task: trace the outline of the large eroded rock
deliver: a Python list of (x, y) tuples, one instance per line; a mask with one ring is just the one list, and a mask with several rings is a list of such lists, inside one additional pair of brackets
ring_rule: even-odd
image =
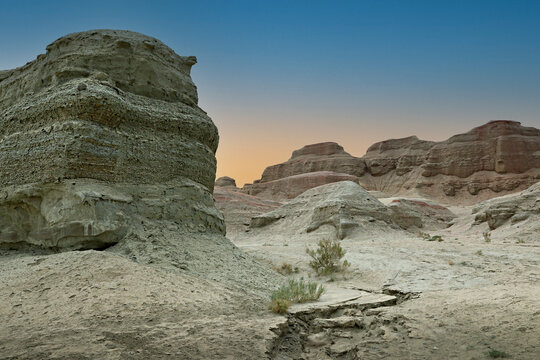
[(218, 143), (217, 130), (209, 117), (197, 105), (197, 92), (190, 76), (190, 69), (197, 59), (179, 56), (158, 40), (128, 31), (101, 30), (68, 35), (49, 45), (46, 54), (20, 68), (2, 72), (0, 79), (0, 184), (0, 243), (14, 247), (27, 244), (51, 248), (85, 249), (102, 247), (118, 242), (133, 223), (140, 223), (141, 218), (177, 221), (187, 228), (220, 233), (224, 232), (223, 220), (212, 204), (212, 193), (216, 163), (214, 154)]
[(0, 72), (0, 234), (0, 248), (45, 252), (81, 249), (107, 249), (137, 262), (179, 271), (240, 287), (251, 292), (266, 294), (279, 280), (275, 274), (257, 263), (226, 239), (223, 215), (215, 206), (212, 194), (215, 178), (218, 132), (212, 121), (197, 104), (197, 91), (189, 72), (196, 58), (179, 56), (159, 40), (130, 31), (98, 30), (67, 35), (48, 46), (46, 53), (21, 68)]

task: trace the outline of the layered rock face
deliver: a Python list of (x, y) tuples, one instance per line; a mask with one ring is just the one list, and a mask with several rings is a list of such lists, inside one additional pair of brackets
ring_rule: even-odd
[[(301, 177), (305, 179), (312, 179), (322, 172), (352, 176), (356, 178), (342, 179), (356, 181), (369, 190), (381, 191), (390, 195), (408, 195), (435, 198), (445, 202), (471, 203), (523, 189), (540, 180), (540, 129), (521, 126), (519, 122), (503, 120), (497, 120), (473, 129), (467, 133), (454, 136), (445, 141), (437, 142), (421, 140), (414, 136), (400, 139), (392, 139), (377, 143), (369, 147), (365, 156), (360, 159), (345, 153), (342, 147), (335, 143), (326, 143), (310, 145), (294, 152), (292, 157), (287, 162), (269, 167), (264, 171), (261, 180), (244, 188), (243, 192), (268, 198), (281, 199), (291, 198), (312, 187), (321, 185), (325, 181), (329, 182), (340, 181), (327, 175), (328, 181), (318, 175), (318, 182), (301, 181)], [(283, 191), (287, 188), (293, 188), (299, 191)]]
[(333, 142), (327, 142), (318, 144), (308, 145), (298, 150), (294, 151), (291, 158), (285, 163), (267, 167), (262, 174), (261, 182), (267, 182), (276, 180), (291, 176), (302, 174), (322, 171), (339, 173), (343, 173), (355, 176), (362, 176), (365, 171), (365, 163), (360, 159), (352, 156), (344, 151), (343, 147)]
[(80, 249), (102, 247), (119, 241), (137, 217), (155, 220), (167, 219), (182, 222), (185, 227), (220, 233), (224, 232), (223, 219), (213, 206), (211, 194), (213, 187), (216, 162), (214, 155), (218, 142), (217, 130), (209, 117), (197, 105), (197, 91), (190, 77), (190, 69), (197, 59), (179, 56), (158, 40), (132, 32), (103, 30), (68, 35), (49, 45), (46, 54), (20, 68), (3, 72), (0, 76), (0, 193), (0, 243), (16, 246), (27, 244), (55, 248)]

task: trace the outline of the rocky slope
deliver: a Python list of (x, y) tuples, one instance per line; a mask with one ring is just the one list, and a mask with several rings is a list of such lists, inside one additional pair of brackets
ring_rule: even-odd
[[(392, 139), (377, 143), (369, 147), (364, 157), (356, 158), (344, 152), (342, 147), (334, 143), (326, 143), (310, 145), (294, 152), (292, 157), (287, 162), (268, 167), (259, 181), (244, 188), (244, 192), (268, 198), (279, 199), (291, 198), (313, 186), (306, 182), (292, 181), (293, 177), (303, 176), (309, 178), (319, 172), (325, 171), (330, 182), (334, 181), (328, 173), (354, 176), (359, 183), (369, 190), (381, 191), (390, 195), (426, 196), (450, 203), (471, 203), (512, 192), (521, 190), (540, 180), (540, 129), (521, 126), (519, 122), (503, 120), (497, 120), (475, 128), (467, 133), (456, 135), (442, 142), (434, 142), (421, 140), (414, 136), (400, 139)], [(288, 191), (282, 191), (283, 187), (276, 184), (288, 184)], [(316, 186), (320, 185), (325, 179), (320, 179)]]

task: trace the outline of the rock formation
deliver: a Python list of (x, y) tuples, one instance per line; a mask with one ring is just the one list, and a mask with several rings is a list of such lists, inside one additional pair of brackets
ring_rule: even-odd
[[(540, 179), (540, 129), (521, 126), (519, 122), (504, 120), (497, 120), (475, 128), (464, 134), (456, 135), (442, 142), (423, 141), (414, 136), (383, 141), (369, 147), (364, 157), (357, 158), (345, 153), (342, 147), (335, 143), (326, 143), (310, 145), (294, 152), (292, 157), (287, 162), (269, 167), (264, 171), (261, 180), (244, 187), (243, 192), (267, 198), (280, 199), (292, 198), (304, 190), (326, 183), (337, 181), (337, 172), (342, 179), (346, 175), (356, 177), (348, 180), (356, 181), (369, 190), (380, 191), (390, 195), (402, 195), (428, 197), (451, 203), (472, 203), (526, 188)], [(326, 175), (326, 179), (316, 175), (322, 172), (331, 172), (333, 176)], [(302, 180), (318, 178), (318, 182)]]
[[(518, 224), (527, 220), (540, 226), (540, 182), (533, 185), (527, 189), (519, 193), (491, 199), (481, 203), (473, 209), (473, 214), (476, 214), (475, 219), (475, 224), (480, 224), (486, 222), (492, 231), (506, 224)], [(536, 238), (540, 241), (540, 235)]]
[(365, 172), (365, 166), (364, 161), (352, 156), (344, 151), (343, 147), (333, 142), (327, 142), (318, 144), (308, 145), (298, 150), (294, 151), (290, 159), (285, 163), (267, 167), (262, 174), (261, 182), (268, 182), (296, 175), (321, 171), (347, 174), (355, 176), (362, 176)]
[(396, 199), (391, 201), (388, 207), (391, 211), (393, 220), (403, 229), (409, 229), (415, 227), (421, 229), (429, 229), (427, 230), (446, 228), (452, 224), (452, 220), (456, 218), (456, 215), (447, 208), (443, 206), (430, 201), (410, 199)]
[(335, 228), (337, 237), (343, 239), (357, 230), (361, 229), (366, 232), (375, 229), (392, 227), (397, 228), (391, 217), (391, 213), (388, 208), (359, 185), (351, 181), (343, 181), (324, 185), (308, 190), (282, 206), (272, 211), (252, 218), (251, 228), (257, 228), (266, 227), (277, 223), (283, 231), (290, 231), (297, 233), (312, 232), (324, 225), (329, 225)]
[(270, 200), (262, 199), (258, 197), (242, 193), (231, 186), (223, 186), (225, 187), (216, 186), (214, 190), (214, 197), (216, 206), (224, 215), (227, 234), (228, 236), (248, 230), (250, 222), (252, 217), (268, 212), (282, 205), (282, 203)]
[[(218, 132), (211, 119), (197, 106), (198, 94), (189, 73), (197, 58), (180, 56), (156, 39), (128, 31), (98, 30), (67, 35), (48, 45), (46, 53), (21, 68), (0, 72), (0, 244), (2, 248), (60, 250), (107, 248), (141, 262), (172, 267), (214, 279), (255, 283), (264, 278), (271, 279), (272, 275), (247, 257), (224, 238), (225, 228), (222, 214), (215, 208), (212, 196), (216, 166), (215, 153), (218, 143)], [(240, 273), (249, 268), (256, 276), (249, 281)]]
[(226, 176), (216, 179), (215, 184), (216, 187), (232, 187), (236, 188), (237, 187), (235, 179), (232, 178), (227, 176)]

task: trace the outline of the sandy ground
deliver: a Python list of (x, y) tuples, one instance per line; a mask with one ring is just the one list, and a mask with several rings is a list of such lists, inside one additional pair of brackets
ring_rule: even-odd
[(441, 235), (445, 241), (429, 242), (414, 233), (391, 230), (366, 235), (359, 233), (342, 241), (342, 246), (347, 250), (346, 259), (352, 264), (348, 272), (332, 280), (327, 277), (318, 278), (309, 267), (305, 246), (314, 247), (319, 239), (333, 235), (334, 229), (326, 225), (309, 234), (254, 231), (228, 235), (238, 247), (268, 266), (277, 266), (287, 262), (299, 268), (299, 273), (290, 276), (310, 278), (323, 283), (328, 290), (309, 312), (293, 307), (289, 316), (276, 315), (267, 310), (268, 296), (222, 282), (146, 265), (111, 252), (85, 251), (47, 255), (4, 252), (0, 254), (0, 359), (336, 359), (486, 359), (490, 350), (503, 351), (514, 359), (538, 359), (540, 354), (540, 244), (536, 232), (521, 241), (507, 240), (508, 229), (493, 232), (492, 241), (488, 243), (483, 238), (484, 226), (471, 227), (470, 208), (455, 208), (461, 219), (451, 228), (431, 233)]
[[(346, 343), (356, 345), (355, 351), (331, 352), (338, 336), (334, 336), (325, 350), (310, 348), (295, 352), (298, 358), (317, 359), (357, 358), (362, 359), (478, 359), (489, 358), (488, 352), (492, 350), (502, 351), (515, 359), (540, 359), (540, 234), (533, 234), (519, 242), (505, 240), (508, 229), (492, 232), (492, 242), (486, 242), (482, 233), (488, 229), (486, 225), (472, 226), (471, 208), (452, 208), (461, 217), (454, 227), (430, 233), (441, 235), (444, 241), (429, 242), (417, 235), (404, 232), (383, 232), (367, 235), (359, 234), (340, 243), (347, 252), (345, 258), (352, 264), (348, 272), (332, 281), (327, 277), (317, 278), (308, 266), (309, 258), (305, 251), (306, 246), (314, 247), (321, 238), (333, 236), (334, 228), (327, 227), (314, 234), (279, 235), (279, 231), (254, 231), (233, 236), (236, 245), (270, 266), (279, 266), (285, 262), (298, 267), (300, 272), (294, 277), (307, 277), (324, 283), (328, 288), (359, 289), (375, 293), (400, 294), (402, 300), (395, 305), (382, 307), (379, 316), (383, 325), (373, 329), (349, 330)], [(287, 355), (280, 354), (282, 359), (295, 358), (290, 350)], [(309, 328), (313, 331), (321, 330), (310, 323)], [(361, 319), (366, 317), (365, 313), (354, 315)]]

